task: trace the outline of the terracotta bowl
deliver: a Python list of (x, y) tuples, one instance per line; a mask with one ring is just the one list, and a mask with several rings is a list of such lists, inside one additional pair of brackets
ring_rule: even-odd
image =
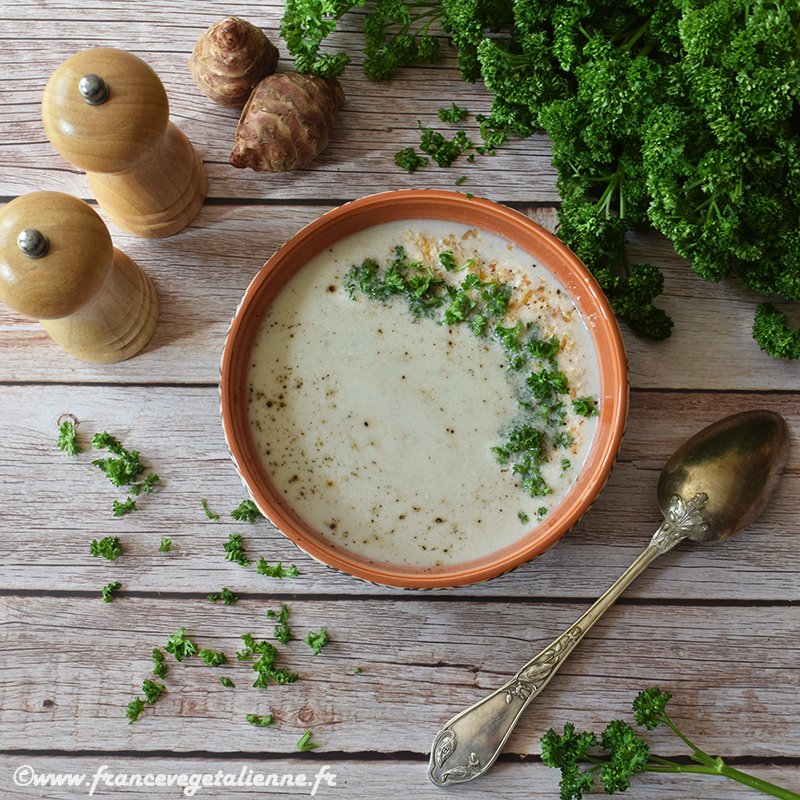
[[(588, 509), (604, 485), (618, 453), (627, 416), (628, 392), (626, 360), (621, 336), (611, 308), (599, 286), (575, 255), (558, 239), (525, 216), (501, 204), (455, 192), (435, 190), (401, 190), (364, 197), (326, 213), (299, 231), (270, 258), (249, 286), (235, 314), (224, 347), (221, 366), (221, 412), (225, 437), (237, 470), (255, 503), (282, 533), (313, 558), (352, 576), (379, 584), (407, 588), (435, 588), (470, 584), (498, 576), (537, 556), (560, 539)], [(458, 222), (500, 235), (528, 252), (566, 288), (587, 326), (596, 351), (600, 378), (599, 420), (595, 437), (582, 471), (561, 502), (537, 526), (513, 544), (480, 559), (438, 568), (415, 568), (371, 561), (335, 546), (324, 534), (307, 525), (274, 487), (259, 455), (251, 434), (248, 413), (248, 371), (254, 338), (269, 306), (288, 280), (319, 252), (348, 235), (384, 222), (422, 218)]]

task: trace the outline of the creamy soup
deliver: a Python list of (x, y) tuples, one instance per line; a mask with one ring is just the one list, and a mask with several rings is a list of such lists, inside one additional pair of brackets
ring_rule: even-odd
[[(305, 522), (339, 547), (374, 561), (422, 567), (450, 565), (488, 555), (525, 535), (561, 501), (582, 468), (594, 434), (599, 389), (595, 353), (589, 336), (569, 296), (531, 256), (498, 236), (449, 222), (416, 220), (381, 224), (343, 240), (314, 258), (287, 283), (268, 311), (255, 342), (249, 378), (249, 414), (255, 439), (271, 480)], [(392, 271), (392, 264), (402, 263), (404, 272)]]

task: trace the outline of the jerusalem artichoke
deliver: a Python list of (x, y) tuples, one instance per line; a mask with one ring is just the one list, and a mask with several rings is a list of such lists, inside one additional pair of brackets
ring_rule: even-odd
[(212, 100), (226, 107), (243, 108), (254, 86), (264, 77), (274, 73), (278, 59), (278, 51), (261, 29), (243, 19), (231, 16), (212, 25), (198, 40), (189, 59), (189, 68), (198, 87)]
[(337, 111), (344, 103), (344, 93), (336, 79), (291, 72), (267, 76), (257, 85), (242, 112), (230, 161), (233, 166), (261, 171), (282, 172), (301, 168), (311, 162), (326, 146), (334, 126)]

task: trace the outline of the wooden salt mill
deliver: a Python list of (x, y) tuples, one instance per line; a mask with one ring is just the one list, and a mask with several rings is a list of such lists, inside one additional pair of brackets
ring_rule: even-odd
[(80, 199), (59, 192), (35, 192), (13, 199), (0, 213), (0, 300), (24, 315), (39, 319), (46, 332), (69, 353), (81, 360), (98, 363), (114, 363), (131, 357), (144, 347), (155, 330), (158, 313), (157, 297), (151, 279), (125, 254), (113, 247), (108, 230), (97, 213)]
[(78, 52), (66, 60), (51, 74), (43, 95), (42, 114), (45, 132), (53, 145), (66, 159), (87, 173), (89, 184), (98, 203), (116, 226), (137, 236), (164, 237), (180, 231), (194, 219), (203, 205), (207, 187), (205, 171), (201, 160), (186, 136), (169, 118), (168, 97), (158, 76), (143, 60), (123, 50), (101, 47)]

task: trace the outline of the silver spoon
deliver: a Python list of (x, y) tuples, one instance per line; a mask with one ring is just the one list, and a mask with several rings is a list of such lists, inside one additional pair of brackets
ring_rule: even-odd
[(706, 427), (679, 447), (662, 470), (658, 485), (659, 504), (665, 519), (643, 551), (613, 585), (568, 629), (518, 671), (512, 679), (486, 697), (452, 718), (436, 736), (432, 746), (428, 775), (434, 785), (443, 786), (469, 781), (484, 774), (495, 761), (526, 707), (545, 687), (583, 637), (637, 576), (658, 557), (686, 538), (699, 542), (717, 542), (728, 538), (746, 526), (758, 516), (775, 488), (788, 457), (788, 430), (785, 420), (773, 411), (759, 410), (735, 414)]

